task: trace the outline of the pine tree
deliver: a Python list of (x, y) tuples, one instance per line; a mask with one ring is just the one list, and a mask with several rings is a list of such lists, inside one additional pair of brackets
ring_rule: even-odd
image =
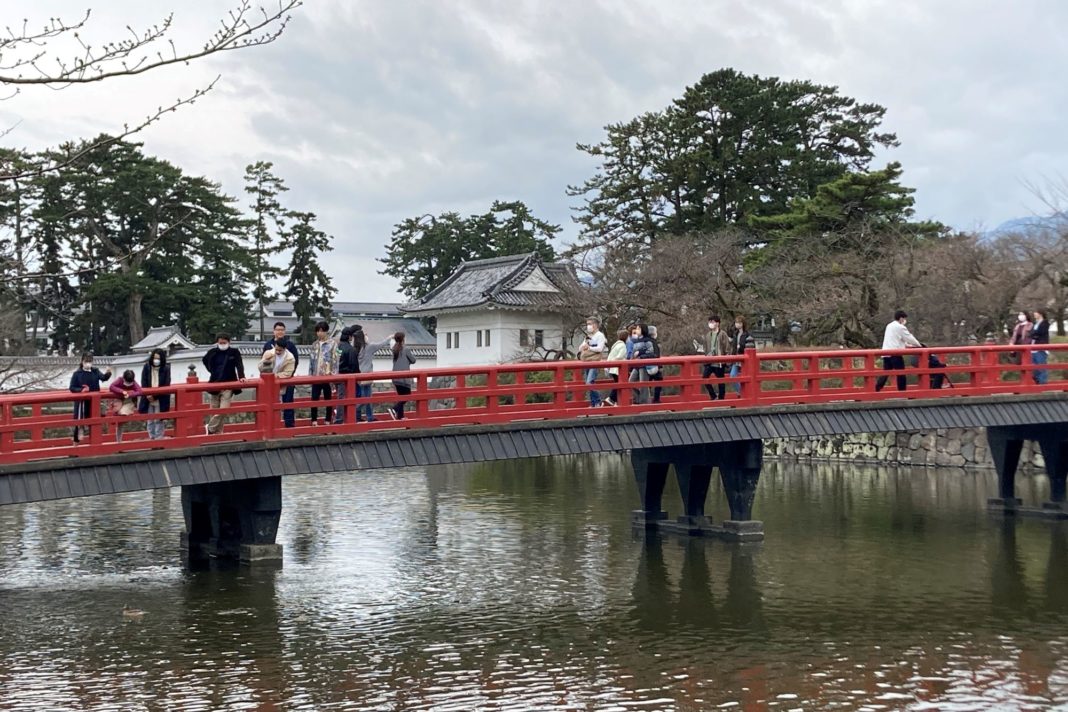
[(250, 207), (252, 214), (249, 229), (250, 254), (252, 267), (250, 277), (253, 282), (252, 298), (259, 314), (259, 334), (263, 334), (265, 330), (264, 306), (276, 296), (269, 283), (271, 279), (283, 275), (283, 270), (271, 263), (271, 258), (283, 248), (286, 231), (285, 221), (286, 215), (278, 199), (279, 195), (287, 190), (282, 179), (272, 173), (273, 166), (271, 162), (260, 161), (246, 166), (245, 179), (245, 192), (251, 198)]
[(328, 316), (332, 299), (336, 292), (330, 279), (323, 269), (320, 260), (321, 254), (332, 250), (332, 238), (314, 226), (316, 215), (310, 212), (291, 212), (286, 215), (293, 223), (289, 236), (292, 252), (285, 289), (285, 296), (293, 300), (295, 313), (301, 320), (300, 335), (305, 344), (310, 342), (316, 315)]

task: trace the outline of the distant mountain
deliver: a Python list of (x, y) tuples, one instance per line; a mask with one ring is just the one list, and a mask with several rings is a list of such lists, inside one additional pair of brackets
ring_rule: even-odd
[(987, 239), (991, 239), (1006, 235), (1024, 233), (1057, 227), (1063, 229), (1068, 228), (1068, 212), (1063, 211), (1053, 215), (1044, 217), (1036, 216), (1021, 217), (1008, 220), (1002, 223), (992, 230), (984, 232), (983, 237)]

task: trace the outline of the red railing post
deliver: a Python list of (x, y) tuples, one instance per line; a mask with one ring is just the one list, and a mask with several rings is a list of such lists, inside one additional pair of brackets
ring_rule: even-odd
[(759, 356), (755, 348), (747, 348), (744, 352), (744, 360), (742, 370), (744, 381), (742, 384), (742, 399), (753, 403), (757, 403), (760, 397), (760, 372), (761, 364)]
[[(486, 409), (488, 413), (496, 413), (500, 412), (500, 402), (498, 394), (499, 384), (499, 369), (495, 367), (487, 370), (486, 381), (487, 394), (486, 401)], [(463, 382), (458, 379), (458, 383)]]
[(930, 357), (930, 351), (925, 347), (921, 347), (918, 351), (918, 356), (917, 373), (919, 382), (918, 386), (920, 390), (930, 390), (930, 375), (929, 371)]
[[(202, 391), (196, 390), (183, 389), (176, 392), (175, 397), (175, 409), (177, 413), (175, 420), (175, 437), (180, 439), (203, 433), (203, 422), (199, 407), (203, 401)], [(199, 384), (199, 379), (195, 370), (191, 369), (187, 375), (186, 384)]]
[(820, 388), (820, 380), (819, 376), (820, 368), (820, 360), (818, 356), (810, 355), (808, 359), (808, 377), (806, 381), (806, 389), (809, 395), (818, 395)]
[[(0, 426), (11, 426), (13, 422), (13, 415), (14, 403), (5, 404), (0, 402)], [(5, 431), (0, 433), (0, 452), (14, 452), (14, 432), (9, 432)]]
[(257, 430), (261, 440), (271, 440), (275, 435), (276, 425), (276, 412), (273, 406), (276, 402), (280, 402), (280, 394), (274, 373), (267, 372), (260, 375), (260, 381), (256, 385), (257, 419), (259, 420)]
[(416, 378), (416, 394), (420, 396), (415, 402), (415, 416), (423, 419), (429, 415), (429, 401), (428, 397), (429, 391), (429, 379), (425, 373), (420, 373)]

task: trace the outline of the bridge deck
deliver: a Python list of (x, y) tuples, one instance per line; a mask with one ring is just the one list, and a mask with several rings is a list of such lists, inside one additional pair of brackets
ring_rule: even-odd
[(947, 399), (940, 398), (861, 403), (827, 403), (708, 409), (696, 412), (650, 413), (482, 425), (455, 426), (445, 429), (381, 430), (361, 433), (315, 434), (267, 441), (241, 440), (208, 443), (180, 449), (148, 450), (0, 465), (0, 505), (108, 493), (257, 478), (273, 474), (285, 475), (359, 471), (370, 469), (475, 462), (532, 457), (659, 448), (749, 440), (959, 427), (1021, 426), (1037, 432), (1066, 430), (1068, 422), (1068, 393), (1039, 393), (1012, 397), (994, 396)]

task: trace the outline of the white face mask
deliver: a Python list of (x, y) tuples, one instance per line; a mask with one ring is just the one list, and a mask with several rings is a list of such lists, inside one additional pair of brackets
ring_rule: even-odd
[(591, 334), (595, 333), (596, 331), (596, 326), (592, 325), (593, 324), (588, 324), (586, 327), (586, 331)]
[(152, 365), (156, 367), (160, 366), (161, 364), (161, 360), (157, 358), (156, 359), (152, 359)]
[(1018, 321), (1022, 323), (1023, 322), (1025, 322), (1027, 318), (1025, 314), (1019, 314), (1018, 317)]
[(222, 344), (218, 344), (217, 348), (221, 351), (225, 351), (229, 348), (229, 344), (228, 343), (224, 343)]
[(709, 322), (708, 325), (709, 330), (714, 330), (712, 331), (718, 330), (718, 324), (715, 322)]

